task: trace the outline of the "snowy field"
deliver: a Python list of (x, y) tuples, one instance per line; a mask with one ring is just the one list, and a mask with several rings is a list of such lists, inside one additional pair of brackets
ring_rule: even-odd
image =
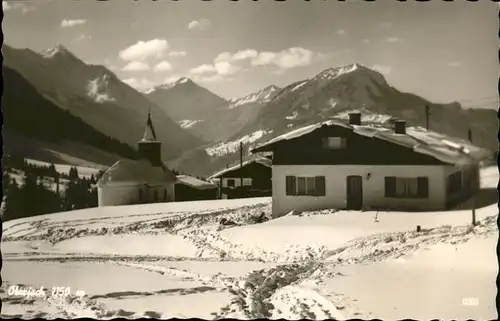
[[(89, 317), (106, 319), (115, 317), (198, 318), (210, 319), (227, 318), (350, 319), (464, 319), (489, 320), (497, 318), (495, 302), (498, 267), (496, 254), (498, 206), (496, 202), (476, 210), (479, 225), (471, 227), (471, 210), (428, 213), (321, 211), (291, 215), (261, 223), (255, 223), (255, 218), (263, 213), (270, 214), (271, 198), (250, 199), (154, 204), (88, 209), (16, 220), (5, 223), (2, 244), (3, 263), (1, 296), (3, 303), (0, 317)], [(497, 167), (482, 170), (481, 182), (483, 189), (496, 188), (498, 181)], [(45, 287), (46, 297), (26, 297), (11, 294), (13, 285), (21, 289)], [(70, 287), (69, 295), (61, 299), (51, 295), (52, 287)], [(233, 221), (234, 225), (220, 225), (221, 218)], [(422, 226), (422, 232), (416, 232), (416, 225)]]

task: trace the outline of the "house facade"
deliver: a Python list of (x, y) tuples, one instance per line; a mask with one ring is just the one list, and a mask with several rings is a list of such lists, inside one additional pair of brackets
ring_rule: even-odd
[(255, 197), (262, 196), (270, 196), (272, 192), (272, 161), (268, 158), (262, 157), (258, 157), (234, 166), (227, 168), (212, 175), (208, 180), (215, 184), (217, 184), (219, 188), (219, 198), (225, 199), (230, 198)]
[(112, 206), (175, 201), (175, 184), (177, 181), (176, 175), (163, 163), (161, 153), (161, 143), (157, 140), (150, 115), (148, 115), (147, 125), (143, 139), (138, 142), (138, 150), (143, 159), (135, 160), (121, 160), (117, 162), (104, 173), (97, 183), (98, 191), (98, 206)]
[(463, 141), (458, 142), (437, 133), (432, 133), (419, 128), (407, 128), (404, 121), (394, 121), (394, 127), (389, 129), (361, 124), (361, 113), (352, 113), (348, 122), (333, 120), (301, 128), (276, 138), (252, 151), (253, 153), (266, 152), (273, 152), (272, 178), (273, 216), (278, 217), (293, 211), (305, 211), (325, 209), (427, 211), (445, 210), (467, 199), (479, 189), (479, 162), (490, 153)]

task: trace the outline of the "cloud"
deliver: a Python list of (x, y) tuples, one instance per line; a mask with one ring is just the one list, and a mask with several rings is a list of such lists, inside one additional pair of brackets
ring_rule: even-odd
[(20, 10), (21, 11), (23, 15), (32, 10), (36, 10), (34, 6), (29, 6), (23, 3), (16, 2), (12, 3), (12, 1), (7, 1), (3, 0), (2, 3), (2, 7), (4, 12), (11, 10), (12, 11), (16, 10)]
[(119, 56), (122, 60), (129, 61), (143, 61), (148, 59), (152, 57), (160, 59), (166, 56), (169, 45), (167, 40), (161, 39), (153, 39), (148, 41), (140, 41), (126, 48), (119, 52)]
[(168, 62), (168, 61), (164, 60), (160, 62), (154, 67), (154, 72), (158, 73), (160, 72), (169, 71), (173, 69), (172, 65)]
[(247, 49), (236, 52), (232, 57), (234, 61), (243, 60), (257, 57), (258, 53), (256, 50), (252, 49)]
[(220, 76), (231, 75), (236, 73), (242, 69), (235, 66), (226, 61), (220, 61), (213, 64), (204, 64), (189, 70), (189, 74), (196, 75), (215, 74)]
[[(315, 62), (323, 61), (329, 58), (333, 53), (328, 54), (322, 53), (316, 53), (310, 50), (299, 47), (293, 47), (288, 49), (277, 52), (264, 51), (260, 52), (253, 49), (246, 49), (238, 51), (234, 53), (228, 52), (222, 52), (214, 59), (215, 63), (214, 65), (206, 65), (198, 67), (197, 71), (205, 70), (207, 72), (219, 69), (219, 75), (221, 69), (230, 67), (229, 63), (234, 63), (240, 61), (250, 61), (250, 64), (255, 67), (273, 65), (281, 69), (287, 69), (310, 65)], [(243, 69), (232, 65), (230, 74)], [(219, 68), (215, 67), (219, 64)]]
[(200, 83), (209, 83), (218, 82), (224, 80), (224, 78), (220, 75), (216, 74), (214, 75), (208, 76), (196, 75), (192, 77), (193, 81)]
[(337, 31), (336, 32), (337, 35), (343, 35), (341, 36), (346, 35), (346, 30), (342, 29), (341, 29)]
[(361, 42), (364, 44), (370, 44), (371, 43), (370, 39), (363, 39)]
[(457, 61), (451, 61), (446, 64), (449, 67), (454, 68), (461, 67), (462, 65), (462, 63)]
[(63, 19), (61, 22), (60, 26), (61, 28), (65, 28), (72, 27), (85, 24), (87, 23), (87, 19)]
[(144, 91), (154, 86), (155, 84), (149, 80), (145, 78), (138, 79), (136, 78), (129, 78), (122, 80), (122, 81), (132, 87), (139, 91)]
[(323, 53), (316, 53), (308, 49), (303, 48), (299, 47), (293, 47), (279, 52), (260, 52), (256, 58), (252, 59), (251, 64), (254, 66), (260, 66), (273, 65), (281, 69), (288, 69), (300, 67), (308, 66), (312, 64), (317, 61), (326, 60), (330, 55)]
[(257, 57), (256, 57), (251, 62), (253, 66), (262, 66), (271, 64), (274, 60), (276, 58), (277, 54), (273, 52), (260, 52)]
[(150, 69), (149, 65), (146, 64), (146, 63), (139, 61), (131, 61), (133, 62), (129, 62), (122, 70), (123, 71), (135, 72), (142, 71), (146, 71)]
[(174, 51), (169, 53), (169, 56), (174, 57), (183, 57), (187, 55), (188, 54), (184, 51)]
[(80, 35), (73, 39), (73, 41), (77, 41), (77, 42), (81, 41), (88, 40), (92, 39), (92, 36), (83, 34), (80, 34)]
[(198, 31), (206, 30), (211, 25), (211, 21), (207, 19), (199, 19), (201, 20), (197, 20), (191, 21), (188, 25), (188, 29), (195, 30), (200, 30)]
[(252, 49), (246, 49), (238, 51), (237, 52), (233, 54), (229, 52), (223, 52), (218, 55), (215, 59), (214, 61), (217, 62), (226, 62), (239, 61), (248, 59), (255, 58), (258, 56), (258, 52), (256, 50)]
[(215, 72), (215, 68), (213, 65), (209, 64), (204, 64), (197, 67), (193, 68), (192, 67), (189, 71), (190, 74), (196, 75), (210, 73)]
[(376, 65), (371, 66), (371, 68), (385, 75), (390, 74), (392, 71), (392, 67), (388, 65), (374, 64)]
[(231, 75), (236, 73), (241, 70), (241, 68), (234, 66), (228, 62), (218, 62), (214, 64), (216, 71), (219, 75)]
[(387, 38), (385, 41), (385, 42), (390, 43), (395, 43), (400, 41), (401, 40), (397, 37), (389, 37), (391, 38)]

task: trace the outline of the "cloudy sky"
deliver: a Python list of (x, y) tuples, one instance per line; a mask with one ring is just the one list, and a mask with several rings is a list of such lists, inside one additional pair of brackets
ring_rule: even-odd
[(488, 1), (478, 3), (433, 1), (428, 3), (385, 1), (372, 2), (304, 1), (273, 2), (268, 0), (237, 2), (222, 0), (204, 2), (200, 0), (114, 1), (110, 2), (39, 0), (35, 1), (11, 1), (3, 3), (4, 13), (3, 30), (6, 44), (19, 48), (29, 48), (38, 52), (61, 43), (86, 62), (105, 65), (130, 85), (142, 90), (185, 75), (225, 98), (237, 97), (272, 84), (284, 86), (292, 82), (311, 77), (327, 68), (357, 62), (378, 70), (385, 75), (389, 83), (400, 90), (414, 93), (436, 102), (460, 101), (471, 107), (497, 107), (498, 59), (498, 5)]

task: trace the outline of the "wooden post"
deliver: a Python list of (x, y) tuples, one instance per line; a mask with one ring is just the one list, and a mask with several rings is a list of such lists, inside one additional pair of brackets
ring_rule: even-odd
[(59, 197), (60, 194), (60, 189), (59, 174), (57, 171), (55, 174), (56, 190), (56, 192)]
[[(475, 187), (472, 191), (472, 225), (475, 226), (476, 224), (476, 207), (475, 200), (476, 192)], [(470, 128), (468, 130), (468, 139), (472, 144), (472, 132)]]
[(429, 130), (430, 124), (430, 118), (429, 120), (430, 112), (430, 108), (427, 104), (425, 108), (426, 125), (426, 130)]
[(222, 199), (223, 191), (223, 179), (222, 175), (219, 179), (219, 198)]
[(243, 142), (240, 142), (240, 190), (244, 189), (243, 188), (243, 175), (242, 171), (243, 165)]

